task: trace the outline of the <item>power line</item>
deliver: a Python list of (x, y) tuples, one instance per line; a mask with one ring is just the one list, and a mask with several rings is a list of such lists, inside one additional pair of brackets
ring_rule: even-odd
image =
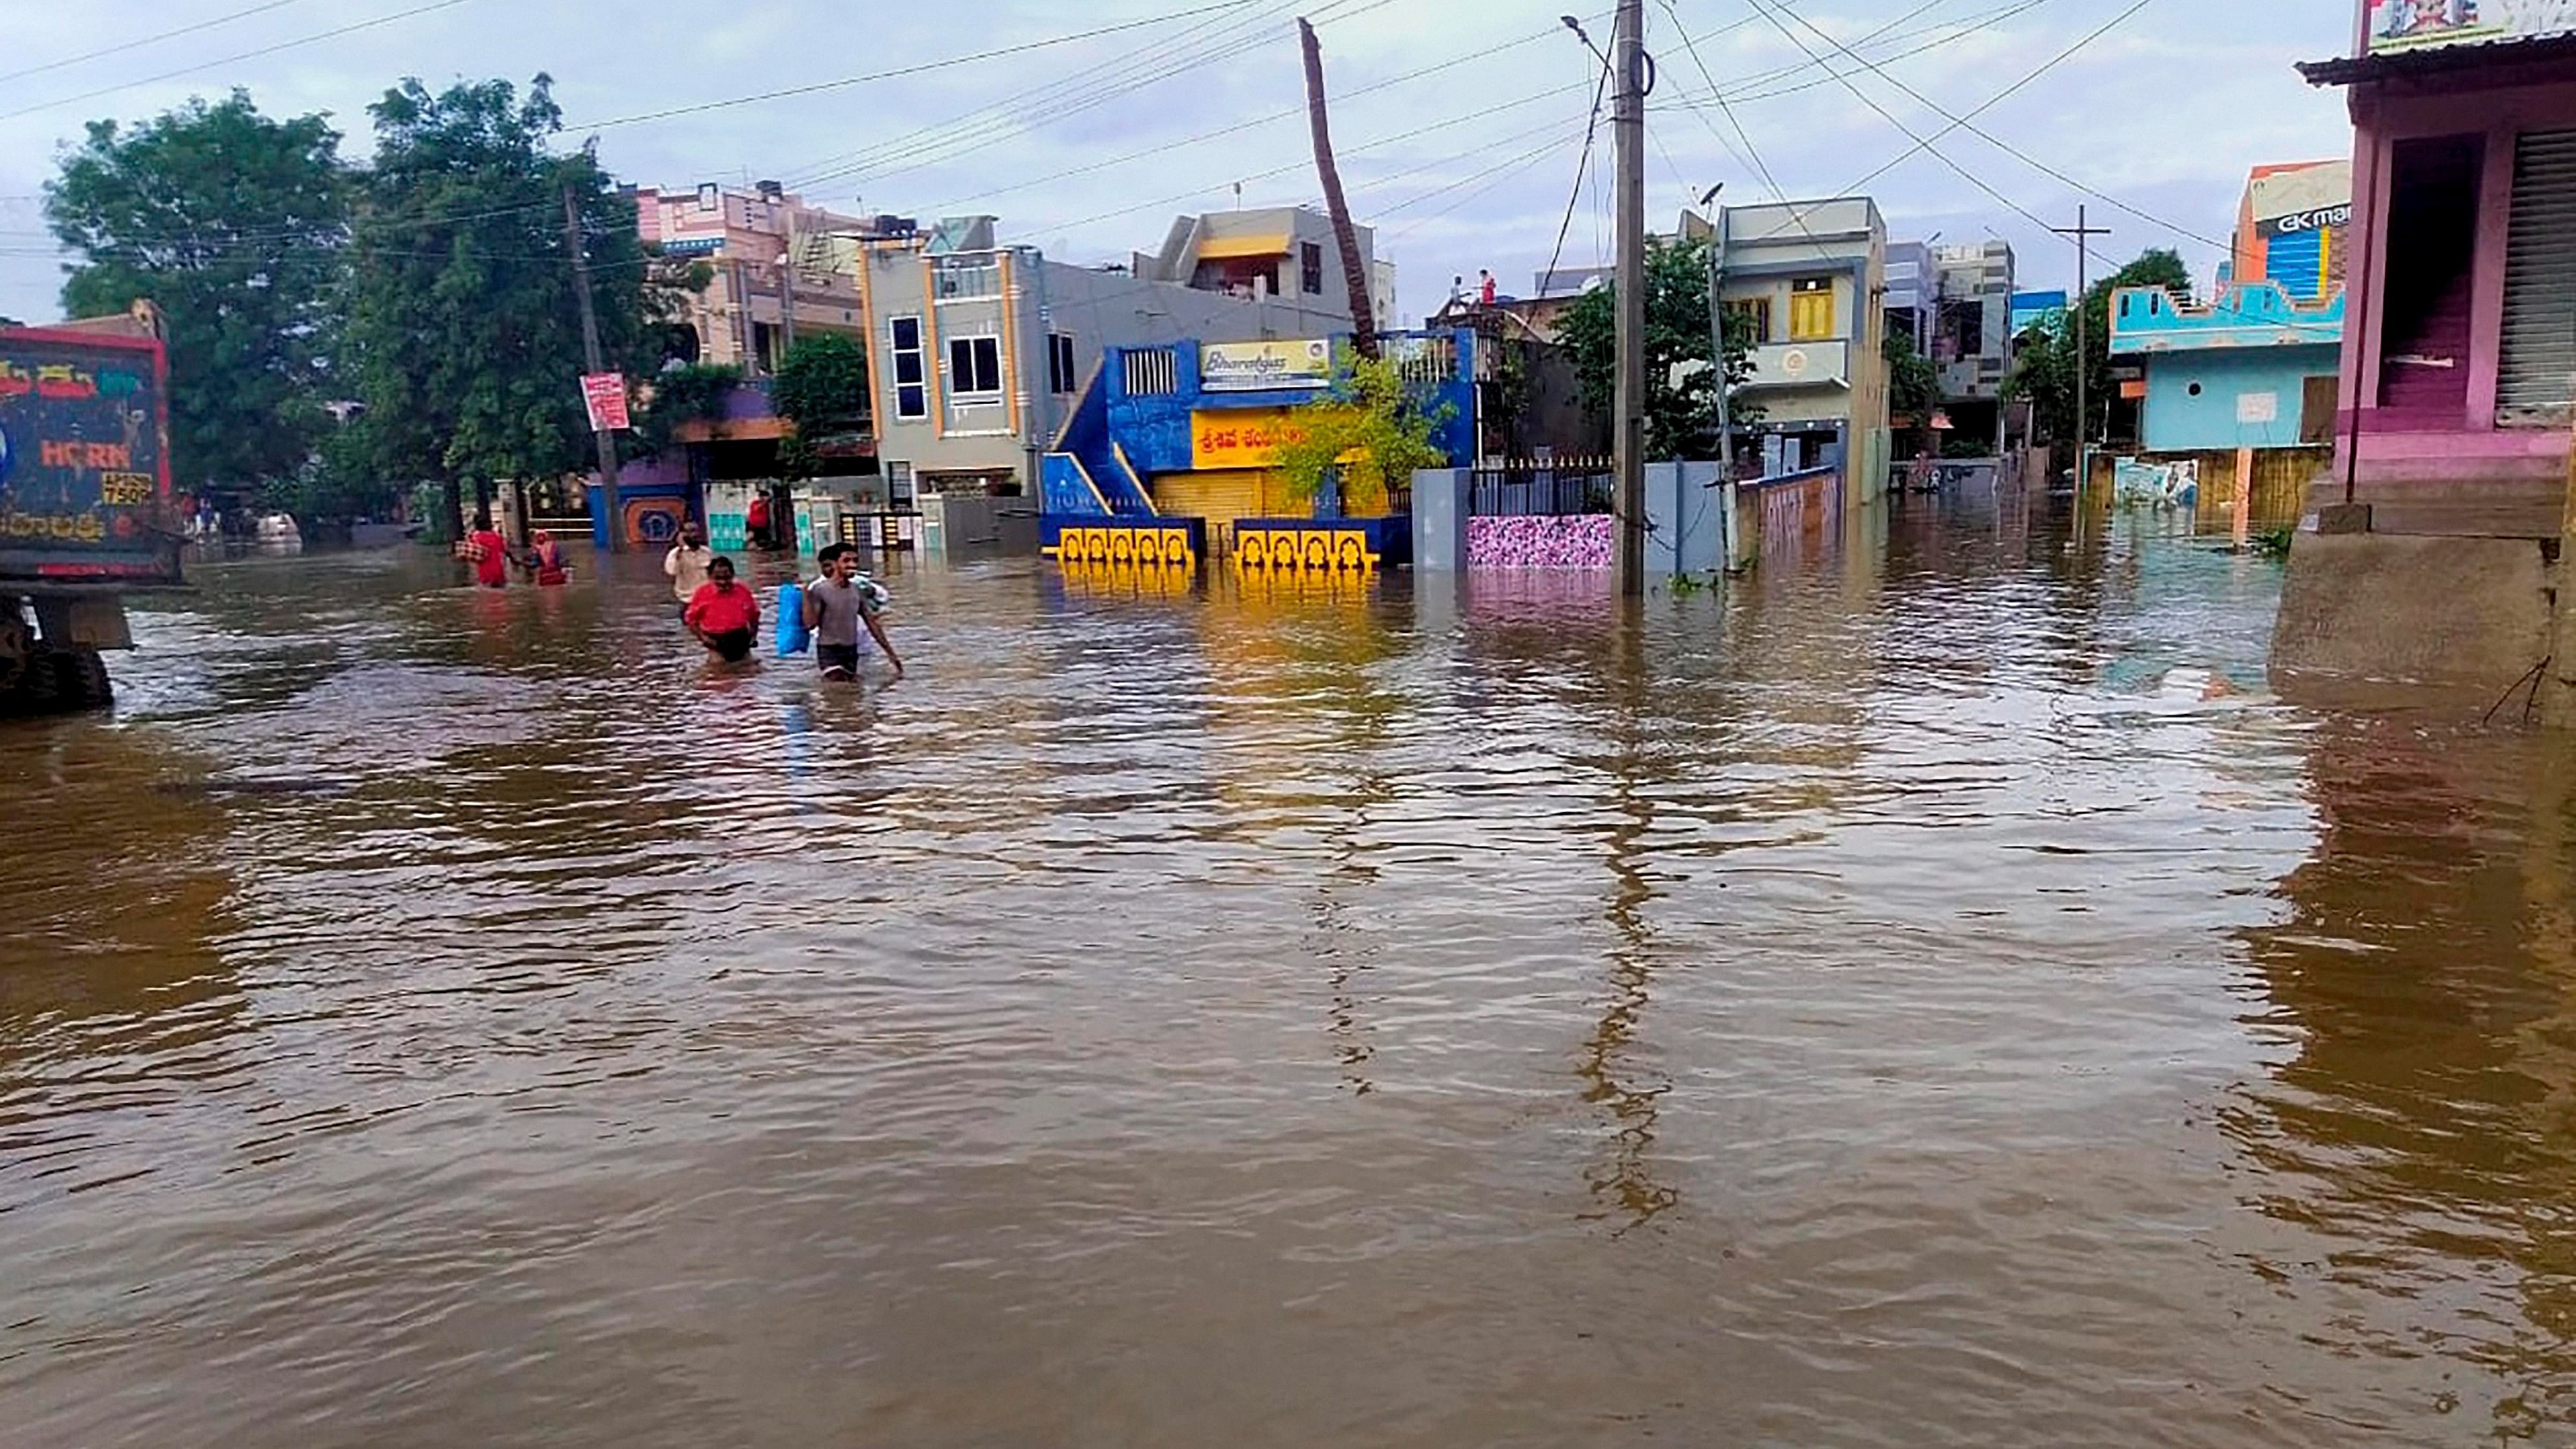
[[(1747, 0), (1748, 4), (1803, 53), (1807, 54), (1865, 105), (1991, 198), (2044, 230), (2048, 223), (1953, 160), (1919, 135), (1854, 83), (1847, 74), (1835, 70), (1765, 6), (1765, 0)], [(1819, 30), (1818, 34), (1843, 52), (1884, 78), (1884, 73), (1875, 65)]]
[[(1076, 176), (1089, 174), (1134, 161), (1168, 155), (1175, 147), (1193, 145), (1307, 114), (1306, 106), (1297, 105), (1214, 130), (1009, 186), (990, 189), (944, 202), (934, 210), (1008, 194)], [(1337, 104), (1524, 46), (1556, 34), (1561, 27), (1554, 24), (1520, 38), (1338, 94)]]
[(0, 121), (10, 120), (69, 105), (317, 43), (464, 4), (468, 0), (433, 0), (429, 3), (387, 15), (247, 51), (218, 60), (193, 65), (0, 114)]
[(143, 48), (167, 40), (213, 28), (238, 20), (300, 2), (300, 0), (265, 0), (259, 4), (167, 31), (7, 73), (0, 73), (0, 83), (9, 82), (131, 50)]
[(1258, 3), (1262, 0), (1223, 0), (1216, 4), (1164, 15), (1147, 17), (968, 54), (899, 67), (893, 69), (592, 122), (572, 128), (586, 132), (819, 93), (869, 83), (932, 72), (1124, 32)]
[(1546, 290), (1546, 279), (1552, 279), (1562, 255), (1562, 250), (1574, 212), (1582, 194), (1584, 178), (1594, 152), (1600, 113), (1612, 71), (1605, 62), (1595, 89), (1590, 116), (1585, 132), (1583, 148), (1568, 201), (1548, 266), (1542, 274), (1542, 291)]
[[(1271, 8), (1260, 13), (1199, 20), (1168, 40), (1130, 50), (1046, 84), (1005, 97), (937, 123), (827, 159), (806, 170), (794, 184), (800, 189), (893, 165), (881, 174), (896, 174), (958, 155), (968, 148), (1026, 129), (1030, 115), (1044, 114), (1055, 120), (1086, 111), (1194, 68), (1233, 56), (1262, 42), (1264, 27), (1286, 16), (1301, 0), (1250, 0)], [(1326, 0), (1326, 12), (1350, 0)], [(923, 150), (939, 153), (922, 160)]]

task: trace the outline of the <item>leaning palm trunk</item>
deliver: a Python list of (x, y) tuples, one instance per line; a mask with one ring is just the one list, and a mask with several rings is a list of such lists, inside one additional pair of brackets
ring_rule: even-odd
[(1343, 189), (1331, 150), (1319, 43), (1311, 24), (1301, 17), (1299, 22), (1309, 103), (1312, 137), (1318, 170), (1344, 271), (1354, 320), (1353, 347), (1361, 356), (1374, 360), (1379, 354), (1368, 271), (1361, 258)]

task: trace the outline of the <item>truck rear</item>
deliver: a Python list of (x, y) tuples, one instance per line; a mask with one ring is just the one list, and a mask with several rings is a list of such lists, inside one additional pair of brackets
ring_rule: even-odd
[(132, 648), (124, 601), (130, 590), (179, 584), (181, 542), (169, 471), (165, 355), (155, 314), (141, 305), (133, 316), (47, 328), (0, 328), (0, 715), (21, 715), (105, 706), (111, 694), (101, 650)]

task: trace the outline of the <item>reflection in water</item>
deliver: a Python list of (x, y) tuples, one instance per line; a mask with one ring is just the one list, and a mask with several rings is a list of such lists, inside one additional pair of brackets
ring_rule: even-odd
[(195, 1445), (1112, 1444), (2413, 1445), (2554, 1432), (2570, 1409), (2568, 799), (2532, 744), (2411, 718), (2385, 727), (2159, 687), (2177, 669), (2259, 680), (2278, 571), (2119, 517), (2072, 530), (2044, 508), (1911, 501), (1814, 559), (1629, 612), (1569, 578), (1074, 580), (1026, 563), (892, 569), (908, 678), (826, 688), (800, 660), (713, 675), (676, 628), (653, 560), (603, 561), (562, 592), (479, 594), (412, 554), (223, 564), (142, 620), (118, 715), (0, 732), (0, 777), (27, 830), (0, 871), (29, 928), (0, 935), (0, 1420), (9, 1449)]
[(2269, 1214), (2326, 1235), (2328, 1248), (2303, 1262), (2263, 1262), (2261, 1270), (2288, 1283), (2308, 1278), (2360, 1290), (2386, 1307), (2355, 1312), (2347, 1326), (2377, 1354), (2407, 1360), (2430, 1351), (2483, 1369), (2488, 1380), (2441, 1391), (2504, 1438), (2527, 1438), (2576, 1414), (2576, 1238), (2564, 1206), (2576, 1200), (2576, 977), (2569, 771), (2554, 742), (2399, 719), (2370, 723), (2334, 722), (2318, 730), (2307, 769), (2322, 828), (2315, 854), (2281, 883), (2293, 918), (2249, 936), (2275, 1012), (2263, 1020), (2295, 1034), (2296, 1052), (2229, 1122), (2268, 1177), (2255, 1199)]

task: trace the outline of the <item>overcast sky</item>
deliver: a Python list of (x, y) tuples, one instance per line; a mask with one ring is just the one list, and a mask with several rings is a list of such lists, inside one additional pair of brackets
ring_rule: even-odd
[[(1081, 263), (1154, 248), (1177, 212), (1285, 202), (1315, 198), (1293, 16), (1317, 18), (1335, 103), (1333, 130), (1354, 212), (1400, 267), (1401, 312), (1409, 323), (1440, 303), (1451, 276), (1489, 266), (1512, 292), (1549, 260), (1572, 195), (1599, 63), (1556, 20), (1575, 0), (1101, 0), (1091, 4), (761, 0), (691, 7), (588, 0), (159, 0), (108, 9), (0, 0), (0, 315), (55, 318), (62, 259), (46, 243), (39, 198), (62, 145), (96, 117), (132, 119), (241, 86), (270, 114), (329, 113), (354, 157), (373, 149), (365, 106), (395, 80), (554, 76), (570, 145), (595, 133), (606, 165), (626, 180), (670, 186), (776, 178), (833, 207), (931, 217), (977, 210), (1000, 215), (1002, 237)], [(1648, 0), (1648, 42), (1661, 72), (1649, 119), (1649, 209), (1658, 228), (1713, 182), (1734, 202), (1837, 194), (1866, 180), (1896, 238), (2009, 239), (2026, 289), (2071, 281), (2073, 247), (2043, 232), (2087, 202), (2114, 258), (2173, 244), (2207, 277), (2251, 166), (2349, 153), (2341, 93), (2312, 91), (2290, 66), (2349, 48), (2354, 12), (2347, 0), (2152, 0), (1959, 130), (1943, 130), (2131, 9), (2130, 0)], [(1563, 244), (1567, 266), (1607, 259), (1610, 143), (1606, 117)], [(915, 67), (1023, 44), (1018, 53), (656, 120), (640, 114)], [(1061, 45), (1042, 42), (1131, 20), (1155, 22)], [(1605, 10), (1581, 16), (1604, 47), (1611, 27)]]

